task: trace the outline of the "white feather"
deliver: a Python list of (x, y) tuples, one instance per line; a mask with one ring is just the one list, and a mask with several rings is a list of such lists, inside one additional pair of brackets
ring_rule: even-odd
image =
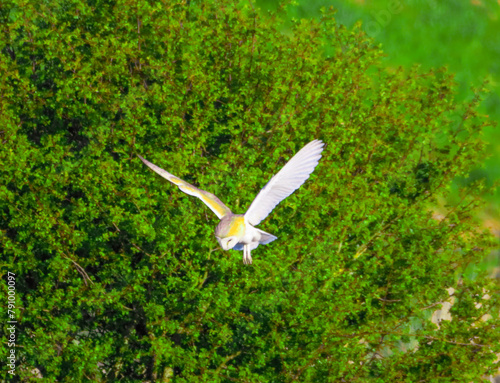
[(252, 203), (245, 215), (246, 221), (252, 225), (257, 225), (270, 214), (274, 207), (300, 187), (309, 177), (317, 165), (320, 159), (324, 144), (321, 140), (314, 140), (301, 149), (264, 187), (259, 193)]

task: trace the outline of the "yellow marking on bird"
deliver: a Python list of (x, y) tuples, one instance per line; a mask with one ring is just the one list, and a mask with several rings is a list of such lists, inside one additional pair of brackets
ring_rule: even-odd
[(189, 186), (185, 184), (181, 185), (180, 186), (181, 190), (186, 192), (190, 191), (188, 192), (195, 192), (195, 189), (194, 188)]
[(214, 211), (215, 210), (220, 216), (224, 216), (227, 212), (225, 208), (215, 201), (215, 200), (204, 194), (199, 194), (199, 198)]
[(244, 216), (239, 216), (241, 217), (234, 217), (232, 220), (227, 236), (243, 236), (245, 231), (245, 227)]
[(178, 178), (174, 177), (170, 177), (169, 180), (176, 185), (185, 184), (185, 182)]

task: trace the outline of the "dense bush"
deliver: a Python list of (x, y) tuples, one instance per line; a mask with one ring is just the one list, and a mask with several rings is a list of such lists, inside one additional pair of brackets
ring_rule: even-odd
[[(45, 381), (304, 382), (348, 381), (471, 382), (492, 371), (500, 347), (498, 285), (483, 275), (465, 279), (464, 271), (490, 251), (493, 242), (470, 217), (480, 202), (481, 184), (464, 191), (462, 203), (432, 217), (454, 177), (466, 175), (485, 153), (480, 130), (490, 122), (475, 112), (478, 97), (465, 105), (454, 102), (452, 77), (444, 71), (385, 71), (378, 62), (382, 52), (357, 29), (350, 31), (336, 24), (328, 11), (320, 22), (298, 21), (284, 28), (276, 15), (263, 18), (252, 7), (227, 1), (183, 2), (74, 0), (36, 1), (5, 0), (1, 8), (0, 102), (1, 137), (0, 234), (3, 274), (16, 273), (17, 323), (16, 373), (23, 382), (41, 375)], [(144, 166), (134, 153), (219, 196), (235, 213), (243, 213), (259, 190), (302, 145), (316, 137), (327, 143), (323, 158), (308, 183), (277, 207), (260, 228), (278, 236), (278, 240), (253, 252), (254, 265), (243, 266), (240, 252), (220, 250), (212, 233), (218, 220), (200, 201), (186, 195)], [(451, 319), (436, 326), (430, 319), (452, 286), (454, 290)], [(0, 353), (5, 362), (8, 347)]]

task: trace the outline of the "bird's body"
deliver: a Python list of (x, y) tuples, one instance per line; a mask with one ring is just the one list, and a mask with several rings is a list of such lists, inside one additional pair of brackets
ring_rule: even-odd
[(145, 164), (157, 173), (179, 187), (183, 192), (201, 199), (221, 220), (215, 230), (215, 235), (219, 243), (224, 250), (243, 250), (243, 264), (252, 264), (251, 251), (261, 244), (267, 244), (278, 238), (273, 235), (265, 232), (255, 227), (271, 212), (278, 203), (291, 194), (302, 185), (312, 172), (320, 159), (324, 143), (319, 140), (314, 140), (303, 148), (267, 183), (254, 200), (245, 214), (233, 214), (229, 208), (213, 194), (197, 188), (151, 163), (138, 155)]
[[(223, 217), (216, 228), (215, 235), (224, 250), (229, 250), (228, 241), (222, 241), (222, 239), (231, 238), (235, 238), (237, 241), (236, 245), (232, 248), (235, 250), (244, 250), (243, 262), (246, 264), (251, 264), (252, 262), (250, 251), (258, 247), (259, 244), (266, 244), (278, 238), (273, 235), (256, 228), (250, 224), (245, 219), (245, 215), (241, 214), (230, 214)], [(248, 250), (244, 249), (246, 245)]]

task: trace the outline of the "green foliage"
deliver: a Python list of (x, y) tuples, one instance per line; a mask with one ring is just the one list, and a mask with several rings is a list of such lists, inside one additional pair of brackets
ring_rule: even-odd
[[(456, 97), (460, 100), (467, 100), (473, 97), (471, 86), (482, 86), (486, 81), (489, 92), (479, 107), (480, 111), (498, 123), (500, 119), (500, 67), (498, 58), (500, 46), (500, 5), (496, 2), (479, 0), (471, 1), (449, 0), (396, 0), (392, 1), (378, 0), (363, 1), (327, 0), (297, 0), (297, 7), (291, 7), (287, 17), (306, 18), (321, 17), (320, 8), (333, 6), (336, 10), (335, 17), (338, 23), (351, 27), (358, 21), (362, 22), (361, 28), (382, 45), (386, 55), (384, 59), (386, 65), (395, 66), (401, 65), (409, 67), (419, 62), (424, 68), (447, 66), (455, 73), (455, 78), (458, 83)], [(488, 151), (490, 155), (481, 162), (481, 167), (473, 170), (468, 181), (484, 177), (487, 183), (492, 184), (500, 179), (500, 129), (485, 129), (485, 138), (489, 143)], [(488, 214), (500, 219), (500, 187), (488, 199)], [(273, 9), (278, 6), (279, 0), (256, 0), (261, 9)], [(456, 197), (454, 192), (451, 197)]]
[[(466, 174), (485, 155), (481, 132), (490, 122), (476, 112), (479, 96), (468, 104), (455, 103), (452, 77), (444, 71), (384, 71), (378, 63), (382, 54), (359, 29), (348, 30), (336, 24), (328, 12), (318, 21), (296, 21), (284, 35), (277, 15), (262, 19), (252, 7), (231, 2), (151, 2), (58, 0), (48, 2), (6, 1), (1, 8), (0, 112), (1, 128), (0, 242), (2, 249), (2, 275), (16, 273), (19, 328), (17, 373), (25, 382), (38, 373), (47, 381), (279, 382), (374, 381), (472, 381), (492, 372), (496, 353), (500, 352), (498, 284), (480, 274), (473, 281), (462, 277), (464, 271), (487, 255), (494, 241), (470, 218), (480, 202), (480, 183), (464, 191), (462, 201), (440, 218), (433, 217), (433, 208), (449, 192), (450, 180)], [(212, 234), (217, 220), (201, 202), (184, 194), (144, 166), (135, 153), (217, 195), (236, 213), (243, 213), (259, 190), (300, 147), (316, 137), (329, 145), (313, 176), (300, 190), (277, 207), (261, 228), (278, 236), (278, 240), (253, 252), (254, 265), (243, 266), (240, 252), (220, 250)], [(452, 319), (436, 326), (429, 317), (447, 299), (449, 287), (454, 287)]]

